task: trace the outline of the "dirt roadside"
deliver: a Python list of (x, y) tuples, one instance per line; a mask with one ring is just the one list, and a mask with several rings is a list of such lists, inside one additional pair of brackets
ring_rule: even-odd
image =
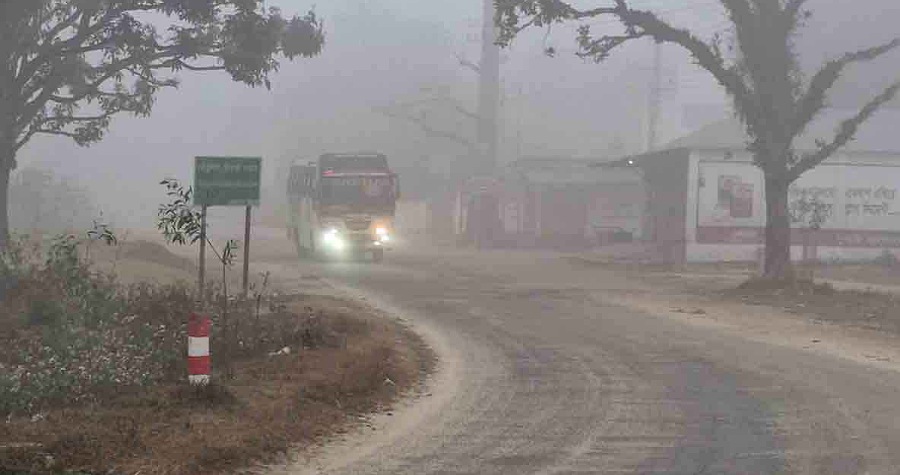
[[(292, 345), (236, 361), (234, 380), (220, 380), (211, 392), (195, 393), (182, 385), (165, 384), (143, 391), (122, 392), (99, 404), (62, 407), (28, 417), (11, 418), (0, 431), (0, 473), (36, 473), (75, 470), (79, 473), (219, 473), (279, 460), (286, 453), (296, 453), (360, 426), (371, 427), (367, 414), (386, 412), (405, 397), (417, 393), (435, 365), (434, 354), (419, 336), (392, 315), (363, 302), (330, 292), (314, 280), (300, 286), (272, 275), (265, 292), (277, 296), (284, 310), (269, 313), (262, 318), (283, 319), (283, 324), (296, 326), (302, 337)], [(101, 271), (114, 272), (121, 283), (153, 282), (161, 285), (192, 282), (196, 276), (188, 249), (173, 249), (147, 233), (133, 233), (119, 247), (93, 247), (91, 257)], [(237, 288), (238, 276), (233, 270), (227, 275), (233, 288)], [(255, 290), (261, 292), (261, 275), (253, 274)]]
[(874, 264), (830, 265), (824, 264), (813, 269), (814, 282), (802, 282), (794, 289), (770, 288), (760, 288), (758, 282), (748, 282), (754, 275), (751, 269), (743, 269), (736, 265), (732, 267), (707, 265), (690, 266), (678, 271), (659, 271), (639, 272), (646, 278), (715, 301), (769, 307), (784, 313), (807, 319), (816, 324), (829, 323), (851, 328), (874, 330), (900, 337), (900, 315), (896, 311), (900, 298), (900, 288), (897, 284), (900, 267)]
[[(878, 287), (880, 267), (874, 266), (866, 272), (864, 266), (824, 269), (816, 274), (829, 276), (826, 283), (799, 291), (774, 292), (769, 290), (737, 289), (751, 274), (747, 269), (730, 266), (698, 266), (675, 270), (645, 266), (628, 266), (589, 261), (576, 258), (572, 260), (580, 265), (606, 270), (625, 277), (631, 292), (605, 292), (602, 298), (623, 306), (692, 325), (716, 329), (748, 340), (769, 343), (847, 359), (871, 366), (900, 371), (900, 348), (897, 344), (900, 333), (900, 315), (895, 310), (900, 302), (900, 294), (889, 293)], [(860, 280), (849, 280), (853, 275)]]

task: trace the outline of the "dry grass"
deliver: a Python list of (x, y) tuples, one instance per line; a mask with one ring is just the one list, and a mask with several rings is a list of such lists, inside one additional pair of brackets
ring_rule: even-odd
[(235, 380), (220, 381), (207, 392), (198, 392), (183, 384), (167, 384), (139, 392), (133, 391), (114, 395), (102, 405), (62, 408), (48, 412), (40, 420), (16, 419), (0, 427), (0, 467), (7, 471), (27, 470), (32, 472), (70, 470), (98, 473), (186, 474), (213, 473), (269, 459), (295, 445), (302, 446), (342, 430), (356, 415), (384, 407), (419, 380), (421, 374), (432, 366), (431, 357), (413, 335), (365, 307), (325, 297), (300, 297), (280, 319), (315, 309), (320, 318), (311, 341), (323, 346), (303, 348), (301, 340), (293, 344), (289, 355), (260, 356), (236, 362)]

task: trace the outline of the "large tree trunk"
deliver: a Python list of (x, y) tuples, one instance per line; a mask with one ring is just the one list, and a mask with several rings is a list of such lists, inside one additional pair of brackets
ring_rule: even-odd
[(2, 114), (8, 113), (3, 96), (4, 92), (2, 84), (0, 84), (0, 251), (6, 250), (9, 238), (9, 222), (8, 217), (9, 199), (9, 182), (11, 171), (15, 168), (16, 142), (16, 135), (12, 126), (8, 125), (8, 117), (3, 117)]
[(3, 163), (10, 163), (4, 159), (0, 163), (0, 251), (5, 250), (7, 246), (9, 237), (8, 202), (10, 171), (9, 166), (3, 166)]
[(764, 278), (775, 280), (790, 280), (794, 278), (793, 268), (791, 260), (791, 224), (789, 212), (788, 194), (789, 182), (782, 176), (770, 176), (766, 173), (765, 184), (767, 217), (765, 235), (765, 253)]

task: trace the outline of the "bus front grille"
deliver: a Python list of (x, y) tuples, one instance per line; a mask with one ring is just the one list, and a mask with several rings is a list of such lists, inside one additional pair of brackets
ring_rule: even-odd
[(348, 229), (352, 231), (365, 231), (370, 227), (371, 223), (371, 219), (345, 219), (345, 224)]

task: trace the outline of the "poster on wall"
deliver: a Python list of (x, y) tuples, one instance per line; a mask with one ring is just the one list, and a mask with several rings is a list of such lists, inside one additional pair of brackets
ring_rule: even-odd
[(747, 219), (753, 217), (754, 208), (753, 204), (754, 186), (753, 184), (745, 183), (738, 183), (733, 190), (733, 196), (731, 210), (731, 217), (738, 219)]
[(718, 180), (718, 191), (717, 195), (718, 199), (717, 206), (720, 209), (730, 209), (732, 196), (732, 190), (735, 183), (740, 183), (741, 179), (740, 176), (732, 175), (719, 175)]
[(760, 190), (758, 172), (753, 166), (740, 163), (700, 163), (700, 180), (698, 194), (698, 225), (705, 226), (754, 226), (758, 225), (755, 214), (761, 209), (760, 203), (762, 199), (757, 190)]
[(718, 180), (718, 201), (717, 206), (719, 210), (731, 218), (743, 219), (752, 218), (753, 214), (753, 196), (754, 186), (752, 183), (744, 182), (740, 175), (719, 175)]

